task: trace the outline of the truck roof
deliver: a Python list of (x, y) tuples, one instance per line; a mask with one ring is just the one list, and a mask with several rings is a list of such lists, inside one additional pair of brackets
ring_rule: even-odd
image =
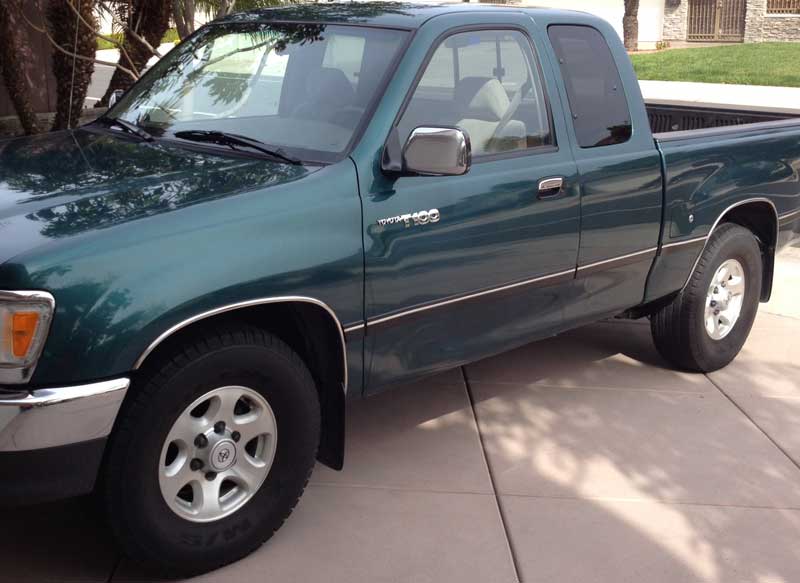
[(237, 13), (227, 16), (215, 22), (299, 21), (304, 22), (355, 24), (410, 29), (416, 29), (432, 17), (445, 14), (472, 12), (494, 12), (502, 10), (529, 13), (533, 16), (537, 14), (554, 14), (566, 17), (570, 15), (585, 14), (570, 10), (499, 5), (478, 4), (459, 2), (428, 4), (405, 2), (344, 2), (340, 3), (318, 3), (296, 4)]

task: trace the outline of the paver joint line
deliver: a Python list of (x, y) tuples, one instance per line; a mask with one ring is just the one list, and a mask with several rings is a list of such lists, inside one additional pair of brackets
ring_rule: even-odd
[(474, 398), (471, 390), (470, 383), (467, 376), (465, 367), (461, 366), (461, 371), (465, 388), (469, 401), (472, 415), (477, 431), (482, 455), (489, 475), (492, 491), (497, 507), (498, 512), (503, 530), (505, 536), (517, 582), (522, 583), (521, 573), (516, 552), (514, 546), (509, 530), (503, 506), (498, 494), (492, 466), (486, 453), (484, 438), (478, 421)]
[(707, 374), (705, 374), (706, 378), (718, 389), (720, 393), (730, 401), (769, 441), (800, 471), (800, 463), (796, 460), (749, 415), (728, 393)]

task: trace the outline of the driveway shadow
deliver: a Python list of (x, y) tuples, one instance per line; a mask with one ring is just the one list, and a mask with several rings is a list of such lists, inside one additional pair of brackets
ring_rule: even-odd
[[(478, 419), (523, 581), (587, 582), (592, 581), (736, 582), (800, 580), (800, 559), (796, 552), (800, 529), (800, 472), (702, 376), (671, 372), (654, 349), (646, 323), (613, 321), (583, 328), (467, 367)], [(320, 503), (320, 490), (348, 488), (347, 464), (340, 485), (314, 487), (312, 503), (301, 505), (283, 529), (257, 553), (235, 565), (205, 576), (204, 581), (345, 581), (338, 564), (362, 562), (384, 566), (368, 573), (368, 581), (430, 581), (432, 574), (391, 568), (392, 547), (380, 533), (383, 509), (378, 505), (357, 523), (338, 521), (337, 508)], [(108, 532), (87, 499), (4, 511), (0, 536), (1, 581), (109, 580), (119, 559)], [(348, 405), (351, 419), (362, 420), (361, 426), (350, 426), (348, 439), (372, 448), (423, 430), (427, 437), (385, 464), (412, 463), (422, 447), (432, 448), (453, 442), (434, 421), (461, 411), (452, 399), (425, 399), (427, 393), (444, 390), (443, 385), (425, 382)], [(432, 556), (462, 552), (464, 561), (481, 562), (480, 549), (453, 549), (446, 539), (424, 551)], [(123, 561), (114, 580), (154, 581), (157, 575)], [(333, 541), (355, 541), (333, 563), (323, 567), (320, 557), (330, 557)], [(398, 414), (370, 424), (362, 422), (376, 407)], [(468, 404), (464, 414), (450, 418), (449, 423), (474, 424)], [(796, 373), (795, 363), (775, 363), (774, 374)], [(334, 530), (326, 537), (309, 534), (325, 523)], [(421, 535), (411, 523), (398, 541)], [(623, 388), (606, 386), (616, 378)]]

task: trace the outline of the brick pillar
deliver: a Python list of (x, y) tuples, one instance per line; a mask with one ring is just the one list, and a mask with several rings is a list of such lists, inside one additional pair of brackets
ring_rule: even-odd
[(763, 42), (764, 38), (764, 28), (766, 17), (766, 10), (767, 0), (748, 0), (746, 4), (745, 33), (744, 42)]
[(685, 41), (687, 37), (688, 19), (688, 4), (689, 0), (666, 0), (663, 23), (663, 39), (666, 41)]

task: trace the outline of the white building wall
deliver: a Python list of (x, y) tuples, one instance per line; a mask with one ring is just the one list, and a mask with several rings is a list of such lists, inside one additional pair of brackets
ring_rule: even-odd
[[(622, 22), (624, 14), (624, 0), (522, 0), (519, 4), (525, 6), (536, 6), (584, 11), (598, 16), (610, 22), (621, 38), (623, 33)], [(662, 38), (664, 11), (665, 0), (641, 0), (638, 14), (639, 26), (639, 49), (653, 49)]]

